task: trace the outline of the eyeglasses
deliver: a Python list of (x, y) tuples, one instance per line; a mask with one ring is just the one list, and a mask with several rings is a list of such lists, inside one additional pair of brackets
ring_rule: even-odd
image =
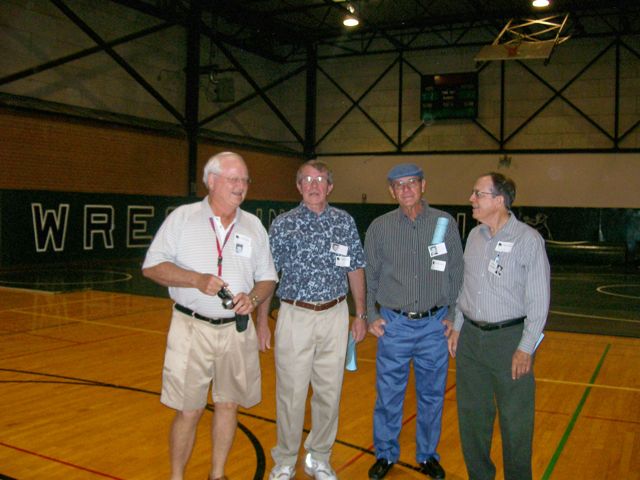
[(309, 185), (313, 183), (323, 184), (329, 180), (325, 177), (321, 176), (316, 176), (316, 177), (308, 175), (309, 176), (305, 176), (301, 177), (300, 181), (301, 183)]
[(251, 179), (248, 177), (229, 177), (219, 174), (213, 174), (217, 176), (224, 178), (228, 182), (233, 185), (240, 185), (247, 186), (251, 183)]
[(395, 190), (401, 190), (405, 187), (410, 188), (412, 188), (421, 184), (421, 179), (416, 177), (415, 177), (402, 181), (395, 181), (391, 183), (392, 188)]
[(480, 191), (472, 188), (471, 192), (471, 196), (475, 196), (476, 198), (481, 199), (485, 197), (490, 196), (494, 198), (499, 195), (498, 194), (493, 192), (488, 192)]

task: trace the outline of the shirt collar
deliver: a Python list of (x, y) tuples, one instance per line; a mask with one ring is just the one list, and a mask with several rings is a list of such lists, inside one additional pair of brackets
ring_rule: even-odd
[[(422, 204), (422, 210), (417, 216), (415, 221), (420, 221), (427, 217), (429, 206), (428, 202), (426, 200), (422, 199), (420, 203)], [(397, 222), (406, 221), (411, 221), (404, 213), (401, 207), (398, 207), (397, 212)]]

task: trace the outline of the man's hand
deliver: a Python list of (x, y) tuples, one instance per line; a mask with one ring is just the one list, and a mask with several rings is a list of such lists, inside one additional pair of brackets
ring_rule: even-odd
[(226, 283), (220, 278), (216, 276), (209, 274), (199, 274), (196, 282), (196, 286), (198, 290), (207, 295), (215, 296)]
[(447, 338), (449, 338), (453, 330), (453, 323), (450, 319), (445, 319), (441, 321), (445, 328), (444, 335)]
[(449, 335), (448, 338), (448, 349), (450, 354), (452, 358), (455, 358), (457, 349), (458, 341), (460, 333), (459, 331), (451, 330)]
[(247, 293), (242, 292), (237, 294), (233, 297), (234, 306), (233, 310), (238, 314), (245, 315), (250, 314), (255, 310), (255, 306), (251, 299)]
[(366, 321), (362, 318), (356, 317), (353, 321), (351, 327), (351, 332), (354, 339), (356, 343), (360, 342), (365, 338), (367, 331)]
[(512, 379), (516, 380), (529, 373), (531, 369), (532, 359), (531, 355), (523, 351), (518, 349), (513, 355), (512, 360)]
[(256, 326), (258, 342), (259, 349), (261, 352), (265, 352), (270, 349), (271, 331), (267, 320), (263, 321), (258, 320)]
[(381, 318), (379, 318), (373, 322), (369, 325), (368, 331), (373, 335), (379, 338), (380, 337), (384, 335), (384, 325), (386, 325), (386, 321)]

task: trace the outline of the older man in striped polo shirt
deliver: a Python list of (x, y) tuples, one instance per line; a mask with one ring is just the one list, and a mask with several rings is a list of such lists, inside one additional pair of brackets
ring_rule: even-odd
[(482, 223), (470, 232), (465, 249), (464, 279), (456, 309), (454, 329), (449, 339), (450, 354), (457, 357), (457, 396), (459, 423), (463, 452), (469, 476), (473, 480), (490, 480), (495, 478), (496, 468), (490, 457), (494, 421), (497, 409), (499, 413), (503, 447), (504, 475), (505, 480), (526, 480), (532, 478), (531, 460), (534, 418), (535, 382), (532, 369), (534, 352), (546, 322), (550, 300), (550, 269), (543, 238), (537, 231), (517, 219), (510, 209), (516, 193), (515, 183), (500, 173), (492, 172), (477, 178), (469, 198), (473, 211), (473, 218)]
[(377, 460), (369, 471), (369, 478), (381, 480), (398, 460), (400, 452), (398, 438), (401, 430), (403, 405), (411, 361), (414, 366), (417, 402), (416, 459), (422, 472), (436, 479), (445, 478), (445, 472), (439, 462), (440, 457), (436, 450), (440, 439), (442, 412), (448, 365), (447, 338), (451, 324), (448, 320), (451, 306), (455, 305), (463, 274), (461, 241), (455, 221), (448, 213), (430, 207), (422, 197), (427, 186), (422, 169), (415, 164), (400, 164), (391, 169), (388, 175), (390, 195), (399, 202), (399, 208), (372, 221), (365, 238), (367, 300), (369, 331), (378, 338), (376, 363), (377, 375), (376, 382), (377, 396), (374, 413), (374, 443)]

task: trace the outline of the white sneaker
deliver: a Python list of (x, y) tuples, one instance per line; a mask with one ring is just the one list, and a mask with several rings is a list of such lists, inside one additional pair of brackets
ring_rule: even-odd
[(337, 476), (329, 464), (330, 463), (314, 460), (308, 452), (305, 458), (305, 463), (304, 470), (306, 474), (312, 477), (317, 480), (337, 480)]
[(296, 473), (295, 466), (286, 465), (282, 465), (276, 464), (272, 469), (269, 476), (269, 480), (286, 480), (293, 479)]

